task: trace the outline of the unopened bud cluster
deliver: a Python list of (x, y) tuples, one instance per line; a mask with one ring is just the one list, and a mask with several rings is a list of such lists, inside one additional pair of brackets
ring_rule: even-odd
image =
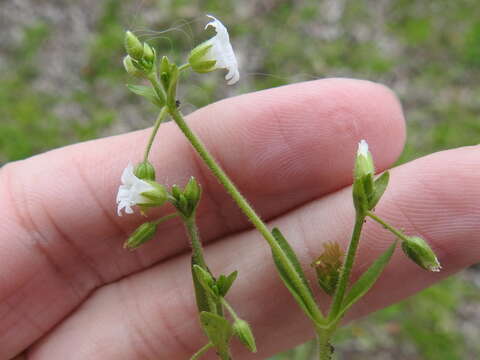
[(123, 59), (124, 66), (127, 72), (132, 75), (138, 76), (151, 73), (154, 69), (156, 61), (156, 54), (154, 48), (147, 43), (146, 42), (142, 44), (132, 32), (127, 31), (125, 35), (125, 48), (128, 55)]

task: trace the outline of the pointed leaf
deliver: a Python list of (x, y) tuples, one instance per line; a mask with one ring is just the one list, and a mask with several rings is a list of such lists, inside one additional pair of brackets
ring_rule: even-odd
[(193, 264), (193, 271), (195, 274), (197, 279), (203, 287), (204, 289), (211, 297), (216, 298), (218, 297), (217, 290), (214, 278), (213, 278), (209, 272), (205, 270), (200, 266), (195, 264), (194, 266)]
[(374, 182), (374, 192), (373, 196), (370, 200), (369, 203), (369, 207), (371, 211), (375, 206), (376, 206), (383, 195), (388, 185), (389, 179), (389, 172), (387, 171), (380, 175)]
[(134, 93), (138, 95), (142, 96), (146, 98), (154, 104), (160, 107), (164, 106), (163, 105), (159, 98), (157, 96), (153, 88), (149, 86), (126, 84), (127, 88)]
[(203, 328), (206, 334), (212, 343), (215, 347), (218, 354), (222, 360), (230, 360), (229, 342), (233, 334), (233, 329), (230, 323), (224, 318), (216, 314), (209, 312), (201, 312), (200, 316), (200, 320)]
[(236, 279), (239, 271), (235, 271), (230, 274), (231, 275), (225, 276), (226, 275), (221, 275), (217, 281), (217, 286), (220, 296), (224, 297), (227, 293)]
[(273, 236), (280, 249), (272, 248), (272, 253), (274, 261), (280, 276), (289, 290), (303, 310), (311, 319), (315, 321), (315, 312), (318, 316), (318, 309), (312, 309), (315, 303), (312, 292), (309, 286), (300, 264), (293, 250), (285, 238), (277, 228), (275, 228), (271, 231)]
[(383, 254), (378, 257), (353, 285), (345, 297), (340, 311), (334, 321), (340, 320), (346, 311), (368, 292), (375, 283), (385, 268), (394, 252), (397, 243), (397, 239)]
[(209, 294), (200, 280), (198, 275), (194, 269), (199, 266), (196, 262), (193, 256), (191, 260), (192, 264), (191, 272), (192, 270), (192, 277), (194, 285), (195, 295), (197, 306), (199, 312), (206, 311), (212, 311), (212, 301), (210, 298)]

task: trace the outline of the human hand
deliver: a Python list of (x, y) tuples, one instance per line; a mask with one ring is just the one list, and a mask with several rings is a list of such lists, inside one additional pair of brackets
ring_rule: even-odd
[[(10, 359), (25, 350), (27, 359), (187, 359), (206, 341), (199, 326), (191, 281), (189, 249), (181, 222), (174, 221), (161, 225), (156, 238), (132, 254), (121, 248), (126, 236), (144, 219), (136, 215), (116, 217), (115, 197), (121, 173), (127, 163), (140, 160), (147, 133), (138, 132), (70, 146), (5, 166), (0, 172), (0, 238), (0, 358)], [(342, 79), (329, 79), (293, 85), (241, 96), (216, 103), (196, 112), (189, 117), (189, 122), (264, 219), (280, 227), (295, 249), (305, 267), (321, 252), (323, 242), (331, 240), (347, 245), (354, 217), (350, 188), (354, 157), (359, 139), (364, 138), (369, 142), (379, 172), (391, 166), (400, 153), (404, 142), (404, 121), (400, 106), (390, 90), (370, 82)], [(252, 228), (222, 188), (198, 160), (187, 141), (173, 123), (163, 124), (150, 158), (158, 170), (157, 178), (160, 183), (184, 184), (192, 174), (205, 189), (198, 216), (208, 262), (214, 273), (227, 273), (238, 269), (240, 276), (228, 296), (241, 317), (249, 321), (256, 336), (259, 353), (251, 354), (239, 346), (235, 347), (236, 359), (260, 359), (301, 342), (311, 333), (310, 324), (280, 281), (272, 263), (269, 247)], [(396, 168), (391, 172), (391, 184), (376, 210), (389, 222), (401, 225), (409, 234), (422, 236), (432, 245), (444, 268), (439, 274), (423, 271), (400, 253), (395, 255), (377, 284), (349, 313), (350, 320), (399, 300), (480, 259), (480, 243), (473, 242), (479, 229), (478, 148), (470, 147), (437, 153)], [(368, 222), (364, 231), (355, 269), (357, 276), (391, 243), (393, 235)], [(328, 306), (327, 296), (318, 295), (322, 307)]]

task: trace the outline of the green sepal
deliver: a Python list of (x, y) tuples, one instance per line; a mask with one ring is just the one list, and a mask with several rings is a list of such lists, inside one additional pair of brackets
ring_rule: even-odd
[(193, 176), (191, 178), (183, 190), (177, 185), (172, 186), (171, 192), (172, 196), (172, 203), (182, 215), (185, 219), (193, 216), (198, 205), (201, 197), (201, 188)]
[(155, 236), (157, 229), (157, 224), (153, 222), (146, 222), (139, 226), (129, 237), (124, 244), (124, 249), (134, 250), (143, 244), (150, 240)]
[[(302, 309), (311, 320), (315, 321), (314, 311), (309, 304), (315, 303), (312, 292), (309, 286), (300, 264), (293, 250), (285, 238), (281, 233), (279, 229), (275, 228), (271, 232), (280, 249), (272, 248), (272, 256), (280, 276), (286, 286)], [(297, 280), (300, 280), (300, 285), (294, 278), (293, 272), (295, 273)], [(311, 297), (306, 300), (305, 296)], [(303, 291), (299, 287), (304, 287)]]
[(388, 185), (389, 181), (389, 172), (387, 171), (380, 175), (374, 182), (374, 190), (372, 195), (370, 199), (369, 200), (369, 210), (370, 210), (374, 209), (383, 195)]
[(429, 271), (436, 272), (440, 271), (441, 266), (434, 252), (425, 240), (417, 236), (409, 237), (402, 241), (402, 250), (411, 260), (424, 269)]
[(170, 70), (170, 63), (167, 56), (163, 56), (160, 62), (159, 69), (160, 73), (168, 73)]
[(395, 240), (384, 253), (379, 256), (351, 287), (344, 299), (338, 314), (335, 315), (334, 323), (340, 320), (348, 309), (366, 294), (375, 283), (387, 265), (393, 254), (397, 244), (397, 240)]
[(227, 276), (223, 275), (220, 275), (216, 282), (216, 285), (218, 289), (219, 295), (223, 297), (225, 296), (231, 287), (233, 283), (236, 279), (239, 271), (235, 271), (233, 272)]
[(126, 84), (127, 88), (131, 91), (136, 94), (144, 97), (154, 104), (160, 107), (164, 107), (164, 104), (158, 97), (155, 91), (152, 87), (148, 86), (140, 85), (136, 85)]
[(144, 44), (143, 59), (150, 64), (151, 64), (155, 63), (156, 55), (155, 49), (145, 42)]
[(129, 31), (126, 31), (124, 41), (125, 49), (128, 54), (132, 58), (136, 60), (140, 60), (143, 57), (144, 49), (143, 45), (133, 33)]
[(251, 352), (256, 353), (257, 351), (255, 340), (253, 333), (249, 325), (245, 320), (241, 319), (235, 319), (233, 326), (233, 332), (240, 340)]
[(168, 199), (168, 193), (164, 186), (154, 181), (148, 180), (142, 180), (144, 181), (151, 185), (154, 189), (154, 190), (142, 192), (141, 195), (150, 200), (150, 202), (145, 204), (140, 203), (137, 205), (154, 206), (160, 206), (164, 204)]
[(124, 67), (127, 73), (133, 76), (139, 77), (143, 75), (142, 71), (140, 71), (134, 63), (133, 61), (135, 61), (128, 55), (124, 57), (123, 62)]
[(367, 194), (365, 192), (364, 179), (362, 178), (358, 178), (360, 179), (355, 179), (352, 190), (354, 207), (355, 207), (357, 213), (360, 214), (366, 214), (366, 213), (369, 209), (369, 203)]
[(155, 169), (152, 164), (149, 161), (145, 161), (140, 163), (135, 167), (134, 172), (135, 176), (143, 180), (147, 180), (154, 181), (156, 176), (155, 171)]
[(215, 70), (215, 65), (217, 61), (212, 59), (204, 59), (205, 56), (210, 49), (213, 45), (211, 44), (207, 45), (203, 43), (194, 48), (191, 52), (188, 58), (188, 61), (191, 67), (195, 72), (202, 73), (210, 72)]
[(206, 60), (208, 61), (204, 61), (198, 64), (194, 67), (192, 67), (193, 70), (198, 73), (207, 73), (212, 71), (215, 70), (215, 66), (217, 62), (216, 60)]
[(229, 348), (229, 342), (233, 334), (233, 329), (231, 325), (225, 318), (213, 313), (204, 311), (200, 313), (200, 321), (203, 329), (213, 345), (215, 346), (218, 356), (223, 360), (230, 360), (231, 358)]
[(213, 46), (212, 44), (208, 44), (202, 43), (193, 49), (190, 53), (188, 59), (188, 61), (192, 67), (203, 58), (212, 47)]

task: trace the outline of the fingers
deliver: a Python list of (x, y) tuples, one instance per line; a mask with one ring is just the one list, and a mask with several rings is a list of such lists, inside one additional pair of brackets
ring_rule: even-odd
[[(74, 145), (7, 166), (0, 174), (0, 192), (2, 200), (0, 234), (2, 241), (0, 255), (3, 277), (0, 284), (0, 355), (17, 353), (48, 329), (79, 303), (96, 287), (147, 267), (158, 261), (188, 249), (180, 222), (171, 222), (158, 233), (159, 242), (150, 244), (135, 254), (124, 251), (121, 246), (127, 235), (143, 218), (136, 216), (116, 217), (114, 200), (122, 170), (128, 163), (140, 161), (149, 131), (140, 132)], [(378, 166), (382, 170), (395, 160), (403, 145), (404, 129), (402, 113), (396, 98), (382, 86), (363, 81), (340, 79), (330, 79), (288, 86), (222, 101), (192, 114), (188, 120), (243, 192), (265, 218), (271, 218), (349, 183), (355, 147), (360, 138), (366, 138), (379, 153)], [(233, 203), (197, 159), (189, 145), (173, 123), (162, 125), (152, 156), (162, 183), (183, 185), (191, 174), (199, 179), (205, 190), (200, 212), (200, 226), (207, 241), (248, 226)]]
[[(441, 273), (429, 273), (414, 264), (398, 249), (379, 281), (368, 295), (353, 309), (348, 318), (353, 319), (403, 298), (460, 269), (480, 260), (480, 244), (478, 240), (480, 207), (479, 172), (478, 168), (479, 146), (437, 153), (392, 170), (391, 185), (378, 206), (377, 214), (394, 225), (405, 228), (406, 234), (419, 235), (427, 239), (438, 255), (443, 267)], [(188, 255), (183, 255), (100, 290), (66, 321), (34, 348), (29, 355), (32, 360), (72, 357), (69, 349), (83, 349), (78, 359), (101, 359), (141, 359), (146, 358), (185, 359), (206, 342), (198, 326), (191, 287)], [(312, 335), (312, 328), (278, 278), (272, 263), (269, 248), (256, 232), (248, 231), (207, 246), (207, 260), (215, 275), (239, 269), (239, 277), (228, 297), (241, 317), (249, 321), (256, 335), (260, 352), (256, 355), (249, 354), (239, 346), (235, 347), (237, 359), (260, 359), (305, 340)], [(345, 189), (303, 206), (279, 218), (272, 225), (279, 226), (296, 250), (313, 287), (315, 278), (308, 265), (322, 250), (324, 241), (338, 241), (346, 248), (353, 224), (354, 214), (350, 189)], [(363, 233), (353, 278), (357, 278), (393, 241), (393, 236), (369, 220)], [(323, 294), (317, 298), (325, 309), (329, 299)]]

